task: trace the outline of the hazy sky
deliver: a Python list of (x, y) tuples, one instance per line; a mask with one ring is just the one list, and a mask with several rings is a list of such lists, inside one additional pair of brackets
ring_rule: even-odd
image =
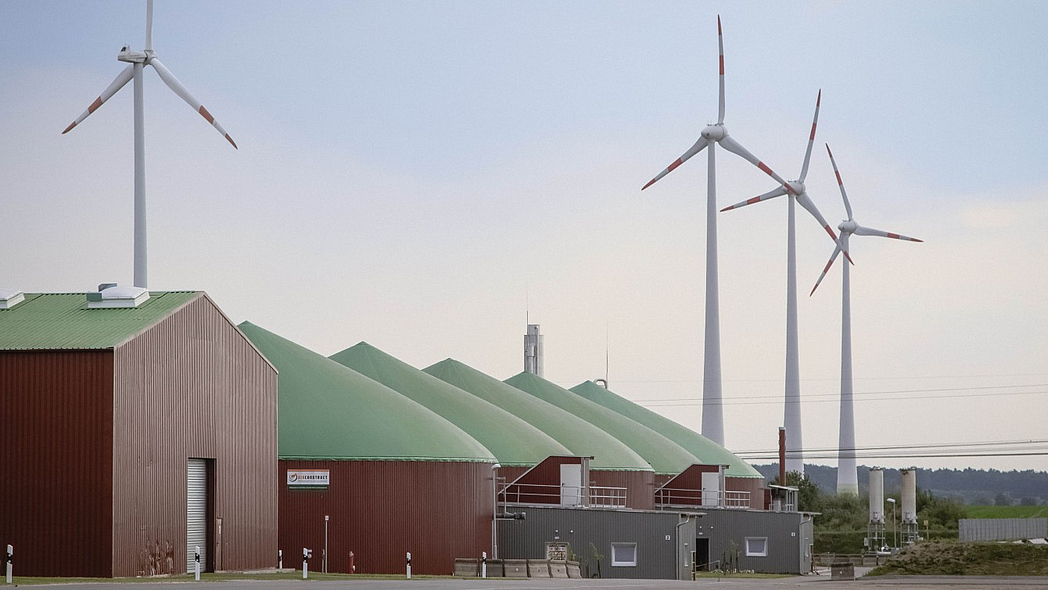
[[(235, 322), (249, 320), (327, 355), (364, 340), (420, 368), (451, 356), (502, 379), (521, 371), (526, 312), (546, 336), (545, 376), (567, 387), (603, 375), (609, 351), (611, 389), (699, 430), (702, 374), (706, 161), (698, 156), (641, 194), (640, 187), (688, 148), (717, 113), (717, 13), (723, 18), (727, 77), (727, 126), (735, 138), (788, 179), (798, 175), (818, 89), (824, 98), (807, 191), (833, 226), (846, 216), (823, 144), (831, 144), (860, 224), (923, 238), (923, 244), (857, 237), (852, 240), (852, 296), (857, 438), (859, 447), (1048, 439), (1048, 165), (1048, 4), (1040, 2), (569, 2), (505, 1), (328, 2), (156, 0), (154, 42), (159, 57), (222, 123), (241, 148), (236, 151), (147, 69), (145, 90), (150, 289), (204, 289)], [(122, 70), (115, 57), (122, 44), (144, 45), (145, 0), (3, 2), (0, 9), (0, 285), (30, 291), (87, 291), (101, 282), (132, 280), (132, 92), (129, 86), (65, 137), (59, 134)], [(786, 201), (782, 198), (718, 216), (726, 445), (736, 451), (773, 448), (783, 413)], [(807, 214), (797, 209), (800, 352), (805, 443), (814, 450), (836, 447), (840, 356), (840, 265), (812, 298), (807, 295), (834, 246)], [(719, 207), (774, 189), (773, 181), (734, 155), (718, 150)], [(1048, 456), (984, 458), (860, 459), (865, 464), (1048, 469)]]

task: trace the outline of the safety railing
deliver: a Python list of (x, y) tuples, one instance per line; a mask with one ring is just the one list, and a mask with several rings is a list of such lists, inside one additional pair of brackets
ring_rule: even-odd
[(586, 488), (579, 486), (564, 486), (549, 484), (510, 483), (501, 487), (498, 497), (499, 503), (510, 504), (542, 504), (566, 506), (583, 506), (609, 508), (625, 508), (627, 499), (627, 489), (622, 487), (588, 486), (588, 498), (584, 496)]
[(750, 500), (751, 493), (747, 491), (732, 491), (704, 490), (669, 488), (661, 488), (656, 491), (655, 503), (657, 507), (686, 506), (727, 508), (732, 509), (747, 509), (751, 507)]

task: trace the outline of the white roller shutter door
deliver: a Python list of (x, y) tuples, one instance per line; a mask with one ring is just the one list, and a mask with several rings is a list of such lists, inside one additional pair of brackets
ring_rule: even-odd
[(207, 465), (206, 459), (198, 459), (188, 458), (187, 484), (187, 573), (192, 574), (195, 570), (195, 548), (199, 545), (201, 554), (201, 571), (205, 571), (207, 562)]

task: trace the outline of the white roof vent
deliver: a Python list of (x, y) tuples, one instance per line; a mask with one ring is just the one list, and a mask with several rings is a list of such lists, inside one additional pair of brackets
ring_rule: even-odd
[(24, 295), (22, 291), (0, 287), (0, 309), (9, 309), (13, 307), (24, 300)]
[(104, 283), (99, 285), (97, 292), (90, 292), (86, 293), (88, 308), (134, 308), (150, 298), (147, 288), (128, 286), (119, 286), (114, 283)]

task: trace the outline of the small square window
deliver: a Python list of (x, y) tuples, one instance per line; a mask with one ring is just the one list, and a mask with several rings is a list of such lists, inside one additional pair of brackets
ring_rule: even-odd
[(637, 543), (612, 543), (612, 566), (637, 566)]
[(748, 537), (745, 539), (746, 547), (746, 556), (767, 557), (767, 537), (758, 538)]

